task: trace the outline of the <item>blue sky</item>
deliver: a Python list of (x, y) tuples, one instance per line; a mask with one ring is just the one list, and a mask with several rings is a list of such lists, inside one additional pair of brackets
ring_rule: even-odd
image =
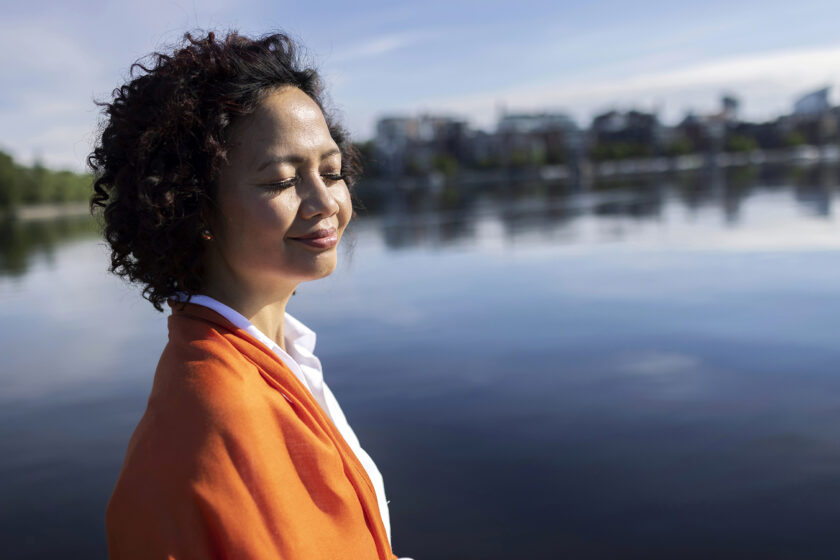
[(744, 118), (764, 119), (789, 110), (796, 94), (828, 84), (840, 94), (840, 39), (837, 1), (709, 1), (701, 3), (596, 1), (587, 3), (558, 1), (480, 2), (441, 1), (405, 2), (323, 0), (319, 3), (248, 0), (109, 2), (102, 1), (46, 2), (35, 0), (6, 6), (0, 28), (0, 147), (27, 164), (37, 157), (54, 166), (81, 169), (94, 137), (99, 114), (91, 99), (104, 97), (123, 80), (131, 61), (176, 40), (188, 29), (237, 29), (253, 35), (280, 28), (302, 41), (325, 76), (333, 102), (358, 140), (371, 136), (377, 116), (425, 111), (464, 116), (477, 127), (491, 128), (502, 106), (510, 110), (563, 110), (584, 126), (598, 112), (612, 108), (656, 109), (666, 122), (674, 122), (690, 109), (700, 113), (714, 110), (723, 91), (740, 96)]

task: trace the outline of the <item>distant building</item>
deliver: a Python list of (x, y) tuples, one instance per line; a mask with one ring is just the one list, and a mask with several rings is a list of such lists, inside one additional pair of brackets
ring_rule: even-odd
[(408, 117), (398, 116), (381, 118), (377, 123), (374, 147), (380, 171), (385, 175), (396, 176), (407, 174), (421, 174), (431, 171), (437, 159), (445, 157), (460, 161), (468, 157), (468, 144), (469, 130), (465, 120), (444, 116), (422, 115), (418, 117)]
[(652, 145), (656, 142), (659, 132), (659, 123), (655, 114), (646, 113), (634, 110), (624, 112), (610, 111), (594, 118), (591, 126), (591, 130), (597, 142), (612, 142), (617, 141)]
[(836, 112), (832, 110), (829, 100), (830, 86), (805, 94), (794, 103), (794, 112), (788, 120), (790, 130), (789, 134), (795, 141), (813, 145), (821, 145), (838, 141), (838, 132), (840, 121)]
[(781, 150), (805, 144), (824, 146), (840, 142), (840, 107), (831, 108), (828, 87), (807, 93), (795, 101), (793, 113), (768, 122), (758, 123), (742, 122), (739, 117), (740, 100), (732, 94), (721, 95), (719, 109), (706, 114), (689, 114), (676, 126), (663, 126), (656, 114), (635, 110), (606, 112), (595, 117), (588, 130), (581, 130), (569, 116), (560, 112), (508, 112), (502, 108), (494, 131), (473, 130), (463, 118), (442, 115), (394, 116), (382, 118), (377, 122), (373, 158), (383, 175), (394, 177), (405, 175), (425, 176), (435, 181), (442, 176), (452, 176), (464, 169), (519, 168), (564, 164), (569, 177), (585, 176), (590, 164), (586, 160), (614, 160), (705, 153), (709, 161), (720, 152), (752, 152), (756, 150)]
[(724, 149), (728, 137), (736, 132), (740, 134), (745, 130), (750, 130), (741, 123), (738, 116), (740, 102), (734, 95), (726, 94), (720, 97), (720, 109), (716, 112), (704, 115), (696, 115), (690, 112), (685, 117), (673, 130), (669, 131), (667, 144), (665, 148), (666, 152), (678, 153), (687, 151), (694, 152), (702, 152), (717, 151)]
[(566, 162), (577, 155), (581, 145), (581, 134), (575, 123), (567, 114), (543, 112), (539, 113), (503, 113), (498, 122), (495, 136), (497, 152), (494, 159), (502, 165), (554, 164)]
[(573, 131), (578, 129), (573, 120), (568, 115), (561, 113), (505, 113), (500, 118), (497, 125), (497, 131), (501, 133), (526, 134), (550, 131)]
[(595, 159), (609, 159), (627, 157), (638, 157), (655, 155), (660, 150), (663, 131), (656, 115), (633, 110), (625, 112), (613, 111), (596, 116), (593, 120), (590, 128), (591, 150)]
[(377, 122), (374, 144), (378, 166), (383, 174), (391, 176), (401, 175), (403, 171), (405, 154), (409, 144), (418, 138), (418, 124), (417, 119), (408, 117), (384, 117)]
[(828, 112), (831, 108), (828, 97), (829, 97), (830, 87), (826, 87), (806, 94), (799, 98), (794, 104), (794, 115), (801, 116), (813, 116)]
[(740, 122), (736, 124), (730, 132), (745, 137), (753, 139), (757, 148), (765, 150), (775, 150), (787, 147), (789, 130), (789, 124), (783, 119), (778, 119), (774, 121), (759, 123)]
[(721, 99), (722, 110), (720, 115), (723, 120), (728, 123), (738, 123), (738, 112), (740, 104), (739, 100), (732, 95), (724, 95)]

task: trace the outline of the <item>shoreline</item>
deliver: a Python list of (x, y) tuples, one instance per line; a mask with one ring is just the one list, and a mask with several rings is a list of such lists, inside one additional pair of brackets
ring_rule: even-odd
[(48, 203), (33, 205), (26, 205), (17, 207), (11, 210), (8, 215), (21, 222), (53, 219), (65, 217), (73, 217), (90, 216), (90, 211), (88, 202), (68, 202), (64, 203)]
[(823, 146), (804, 145), (794, 148), (778, 150), (757, 150), (741, 152), (693, 153), (683, 155), (635, 158), (595, 161), (585, 158), (567, 163), (485, 169), (465, 168), (449, 176), (433, 170), (423, 175), (363, 178), (357, 187), (358, 192), (385, 192), (391, 189), (410, 191), (427, 189), (440, 190), (446, 185), (469, 189), (494, 184), (522, 181), (559, 181), (575, 184), (587, 190), (593, 181), (646, 176), (663, 176), (676, 173), (693, 173), (727, 168), (774, 166), (808, 167), (818, 165), (840, 165), (840, 146), (834, 144)]

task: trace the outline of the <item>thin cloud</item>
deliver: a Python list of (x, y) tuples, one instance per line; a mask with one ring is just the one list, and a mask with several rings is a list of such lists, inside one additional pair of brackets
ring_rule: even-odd
[(425, 35), (421, 32), (411, 32), (405, 32), (385, 35), (339, 50), (331, 57), (334, 62), (343, 62), (361, 60), (381, 56), (405, 47), (419, 41)]
[(655, 376), (678, 373), (694, 369), (700, 364), (700, 360), (696, 357), (680, 353), (657, 351), (651, 351), (625, 357), (622, 361), (622, 370), (631, 374), (650, 376)]
[(578, 117), (589, 116), (595, 111), (612, 106), (641, 106), (648, 109), (663, 103), (673, 108), (683, 110), (702, 100), (708, 105), (716, 104), (721, 91), (733, 91), (740, 95), (747, 113), (757, 116), (771, 117), (775, 113), (789, 108), (794, 96), (813, 87), (840, 84), (840, 46), (832, 45), (819, 48), (768, 52), (748, 56), (728, 57), (699, 63), (686, 67), (677, 67), (639, 74), (618, 79), (558, 80), (461, 96), (419, 100), (418, 105), (434, 110), (446, 110), (460, 112), (486, 125), (500, 103), (519, 109), (531, 109), (549, 107), (564, 107)]

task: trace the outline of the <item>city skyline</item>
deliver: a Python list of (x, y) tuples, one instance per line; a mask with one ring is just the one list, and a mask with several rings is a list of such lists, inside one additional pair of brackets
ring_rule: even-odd
[(235, 3), (224, 0), (196, 5), (158, 0), (141, 5), (87, 2), (71, 6), (39, 2), (10, 6), (0, 28), (4, 88), (0, 101), (0, 147), (25, 164), (39, 157), (49, 166), (81, 170), (95, 134), (98, 111), (91, 100), (106, 98), (125, 76), (132, 60), (179, 39), (184, 31), (196, 28), (238, 28), (249, 35), (281, 28), (302, 42), (323, 73), (331, 99), (357, 140), (371, 139), (377, 118), (388, 115), (445, 114), (461, 116), (478, 128), (491, 128), (503, 106), (510, 112), (555, 111), (567, 113), (585, 128), (596, 114), (612, 109), (656, 111), (666, 124), (673, 124), (689, 110), (702, 114), (716, 110), (721, 94), (732, 93), (741, 100), (741, 116), (746, 120), (768, 120), (791, 111), (795, 99), (804, 92), (833, 85), (832, 102), (836, 104), (840, 74), (840, 42), (835, 37), (831, 2), (741, 2), (734, 6), (716, 0), (696, 6), (672, 6), (652, 1), (637, 3), (631, 13), (619, 2), (599, 2), (585, 6), (535, 1), (514, 5), (497, 2), (472, 3), (435, 1), (397, 6), (383, 2), (363, 1), (352, 8), (336, 2), (325, 2), (317, 14), (297, 3), (251, 1)]

